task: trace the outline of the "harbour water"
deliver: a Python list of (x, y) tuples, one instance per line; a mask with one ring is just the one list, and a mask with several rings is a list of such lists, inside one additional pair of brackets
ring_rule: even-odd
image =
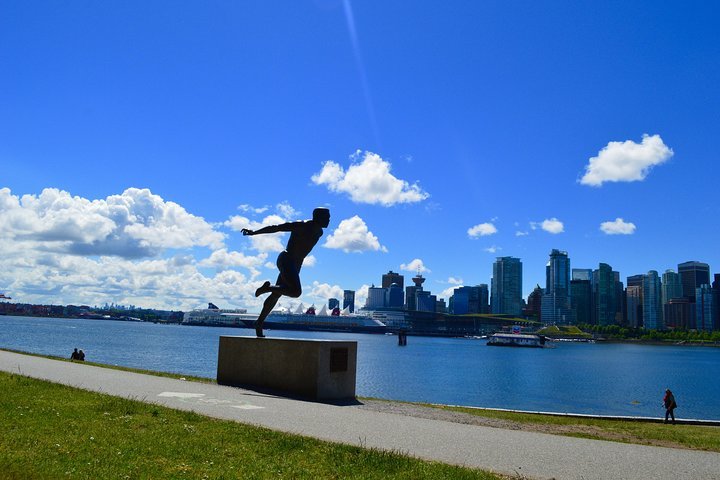
[[(409, 337), (407, 347), (398, 347), (396, 336), (382, 335), (309, 332), (268, 331), (269, 336), (293, 338), (322, 338), (358, 340), (357, 394), (361, 396), (410, 401), (524, 410), (613, 415), (663, 416), (661, 401), (665, 388), (672, 388), (679, 406), (675, 413), (679, 418), (720, 419), (720, 348), (610, 344), (556, 343), (556, 349), (488, 348), (484, 340), (455, 338)], [(99, 320), (41, 318), (0, 316), (0, 348), (69, 357), (74, 347), (84, 349), (88, 361), (213, 378), (216, 372), (219, 335), (251, 336), (255, 332), (247, 329), (199, 327)]]

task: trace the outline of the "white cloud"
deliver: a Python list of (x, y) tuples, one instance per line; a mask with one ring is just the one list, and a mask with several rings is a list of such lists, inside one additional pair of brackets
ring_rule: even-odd
[(326, 283), (319, 283), (318, 281), (314, 281), (311, 288), (310, 296), (317, 300), (322, 304), (327, 304), (327, 300), (330, 298), (334, 298), (338, 299), (342, 302), (343, 296), (343, 288), (337, 285), (330, 285)]
[(584, 175), (580, 180), (581, 185), (600, 186), (605, 182), (626, 182), (641, 181), (645, 179), (652, 168), (665, 162), (675, 153), (667, 146), (663, 142), (659, 135), (650, 136), (644, 133), (640, 145), (630, 140), (622, 142), (611, 142), (599, 152), (597, 156), (590, 158)]
[(309, 255), (307, 256), (306, 256), (303, 262), (302, 267), (312, 267), (316, 266), (317, 262), (317, 258), (313, 255)]
[(361, 308), (365, 306), (367, 299), (370, 285), (364, 284), (356, 290), (355, 295), (355, 309), (356, 311)]
[(330, 161), (324, 163), (321, 171), (311, 177), (312, 182), (318, 185), (326, 185), (330, 191), (348, 194), (355, 203), (379, 204), (385, 206), (390, 206), (401, 203), (415, 203), (426, 199), (430, 196), (416, 184), (410, 184), (406, 181), (397, 178), (391, 174), (391, 165), (377, 154), (370, 152), (362, 152), (358, 150), (351, 158), (351, 164), (346, 171), (337, 163)]
[(461, 287), (463, 285), (454, 285), (447, 288), (438, 294), (438, 298), (441, 298), (448, 299), (454, 294), (454, 290)]
[(447, 283), (454, 285), (458, 285), (459, 286), (463, 284), (463, 279), (459, 278), (449, 277), (447, 281)]
[(250, 270), (254, 279), (260, 272), (256, 269), (263, 265), (267, 258), (267, 253), (261, 253), (256, 256), (248, 256), (236, 251), (228, 252), (225, 248), (215, 251), (207, 258), (198, 263), (199, 266), (210, 267), (214, 267), (220, 269), (225, 269), (235, 267), (243, 267)]
[(600, 226), (600, 230), (609, 235), (630, 235), (634, 233), (636, 229), (636, 225), (630, 222), (626, 222), (621, 218), (616, 218), (616, 221), (610, 221), (602, 222)]
[[(531, 230), (535, 230), (539, 228), (549, 233), (554, 234), (558, 234), (564, 232), (564, 224), (556, 218), (552, 218), (543, 220), (542, 222), (530, 222)], [(523, 236), (518, 234), (522, 232), (516, 232), (516, 236)]]
[[(289, 220), (278, 215), (271, 215), (267, 216), (260, 222), (254, 221), (240, 215), (231, 217), (223, 224), (231, 229), (238, 232), (245, 228), (253, 230), (257, 230), (266, 226), (282, 224)], [(278, 233), (255, 235), (246, 237), (251, 241), (252, 248), (260, 252), (282, 252), (285, 248), (284, 239), (287, 235), (287, 233)]]
[(242, 204), (238, 206), (238, 209), (244, 212), (249, 212), (257, 214), (261, 214), (267, 211), (269, 208), (268, 206), (258, 207), (254, 207), (250, 205), (246, 204)]
[(525, 231), (516, 231), (514, 235), (518, 237), (525, 236), (529, 235), (529, 232)]
[(327, 239), (324, 246), (332, 249), (340, 249), (347, 253), (353, 252), (378, 251), (388, 252), (386, 248), (380, 244), (378, 238), (370, 232), (366, 224), (360, 217), (356, 215), (348, 219), (342, 220), (339, 225)]
[(493, 246), (485, 248), (483, 250), (489, 253), (495, 253), (501, 250), (502, 250), (502, 248), (494, 245)]
[(223, 246), (224, 234), (214, 230), (213, 226), (200, 217), (191, 214), (178, 204), (166, 201), (146, 189), (129, 188), (119, 195), (112, 195), (105, 199), (91, 200), (71, 195), (67, 192), (52, 188), (44, 189), (39, 196), (31, 195), (15, 196), (6, 187), (0, 190), (0, 238), (10, 239), (19, 242), (32, 242), (32, 248), (55, 252), (82, 255), (113, 255), (126, 258), (139, 258), (157, 256), (163, 249), (202, 246), (218, 249)]
[(432, 272), (424, 264), (421, 259), (416, 258), (407, 264), (401, 264), (399, 268), (404, 271), (408, 271), (414, 273), (421, 273)]
[(467, 232), (468, 236), (472, 238), (477, 238), (481, 236), (488, 236), (497, 233), (497, 228), (491, 223), (488, 222), (476, 225), (468, 229)]

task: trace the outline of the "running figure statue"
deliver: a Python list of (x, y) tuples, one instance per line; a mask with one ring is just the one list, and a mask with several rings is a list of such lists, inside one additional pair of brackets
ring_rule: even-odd
[(305, 258), (323, 235), (323, 229), (329, 225), (330, 213), (327, 208), (315, 208), (312, 220), (292, 222), (264, 227), (255, 231), (248, 229), (242, 229), (242, 235), (254, 235), (281, 232), (290, 232), (291, 234), (285, 250), (279, 254), (276, 264), (280, 272), (275, 285), (271, 285), (268, 280), (254, 292), (256, 297), (267, 293), (271, 293), (265, 300), (261, 313), (255, 323), (256, 337), (264, 337), (263, 326), (265, 319), (275, 306), (281, 296), (296, 298), (300, 296), (302, 291), (299, 273)]

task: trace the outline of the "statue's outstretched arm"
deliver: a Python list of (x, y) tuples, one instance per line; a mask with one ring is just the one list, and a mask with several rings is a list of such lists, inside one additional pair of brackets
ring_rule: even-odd
[(244, 229), (241, 230), (242, 234), (251, 236), (253, 235), (273, 233), (282, 232), (292, 232), (298, 228), (303, 222), (291, 222), (283, 224), (267, 226), (259, 229), (258, 230)]

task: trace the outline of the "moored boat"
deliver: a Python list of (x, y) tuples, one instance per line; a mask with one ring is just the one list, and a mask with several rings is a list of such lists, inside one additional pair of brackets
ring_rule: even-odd
[(487, 345), (490, 346), (525, 347), (532, 348), (541, 348), (545, 347), (545, 338), (539, 335), (508, 333), (495, 333), (488, 340)]

